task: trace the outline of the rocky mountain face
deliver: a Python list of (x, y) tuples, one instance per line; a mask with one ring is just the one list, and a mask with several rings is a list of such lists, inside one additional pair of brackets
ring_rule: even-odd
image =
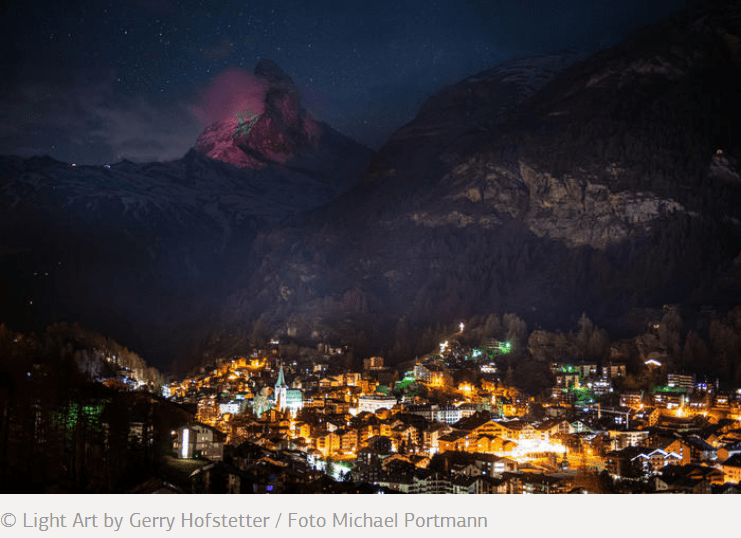
[(213, 135), (224, 136), (224, 121), (205, 130), (194, 149), (177, 161), (141, 164), (125, 162), (102, 166), (68, 164), (46, 157), (28, 158), (0, 157), (0, 278), (5, 284), (0, 291), (0, 320), (19, 330), (38, 329), (53, 321), (76, 322), (124, 342), (161, 368), (199, 344), (221, 310), (223, 301), (242, 281), (251, 244), (258, 232), (287, 219), (325, 204), (352, 185), (369, 164), (372, 152), (303, 113), (293, 83), (273, 62), (262, 61), (255, 72), (269, 80), (264, 112), (251, 129), (229, 139), (245, 159), (232, 162), (224, 155), (207, 151)]
[(727, 277), (741, 248), (741, 186), (738, 163), (741, 152), (741, 56), (738, 3), (708, 3), (637, 32), (620, 45), (585, 59), (569, 55), (542, 56), (509, 62), (441, 91), (426, 103), (415, 120), (398, 130), (379, 152), (363, 182), (320, 212), (257, 237), (252, 258), (257, 270), (232, 298), (225, 318), (303, 338), (340, 338), (358, 345), (389, 345), (415, 327), (488, 312), (516, 312), (532, 324), (570, 328), (583, 311), (615, 332), (621, 331), (632, 308), (674, 303), (730, 305), (741, 298)]
[(195, 145), (195, 150), (212, 158), (241, 167), (259, 168), (268, 162), (285, 162), (299, 150), (318, 147), (321, 127), (301, 107), (298, 93), (292, 80), (273, 62), (263, 58), (256, 66), (254, 73), (265, 86), (262, 103), (248, 103), (243, 109), (231, 112), (228, 116), (207, 128), (199, 137)]

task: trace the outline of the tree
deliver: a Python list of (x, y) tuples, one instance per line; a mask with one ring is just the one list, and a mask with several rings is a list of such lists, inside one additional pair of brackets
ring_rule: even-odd
[(399, 362), (403, 360), (408, 359), (411, 354), (411, 348), (412, 344), (408, 325), (406, 317), (402, 315), (399, 319), (396, 325), (394, 343), (390, 353), (392, 360)]
[(583, 311), (578, 323), (578, 331), (576, 340), (577, 342), (577, 350), (580, 358), (584, 359), (590, 356), (590, 346), (594, 329), (594, 324)]
[(694, 331), (690, 331), (687, 335), (682, 353), (682, 364), (685, 369), (693, 371), (700, 371), (705, 370), (709, 367), (710, 359), (710, 354), (707, 346), (703, 339)]
[(254, 345), (260, 347), (265, 345), (270, 337), (270, 328), (267, 314), (263, 313), (254, 324), (250, 335), (250, 339)]
[(588, 352), (590, 358), (599, 359), (605, 356), (609, 348), (610, 341), (608, 333), (603, 329), (595, 328), (592, 333), (589, 343)]
[(741, 348), (741, 337), (734, 332), (733, 328), (718, 320), (712, 320), (709, 329), (709, 334), (715, 355), (715, 359), (713, 362), (713, 373), (727, 379), (732, 379), (735, 374), (735, 365), (739, 363), (739, 352)]
[(525, 348), (527, 341), (527, 323), (515, 314), (511, 313), (508, 313), (503, 316), (503, 322), (506, 329), (506, 340), (512, 343), (515, 351), (522, 350)]
[(659, 342), (665, 347), (672, 357), (679, 357), (681, 353), (681, 340), (682, 320), (677, 307), (667, 307), (660, 324), (658, 331)]
[(487, 318), (484, 324), (483, 333), (483, 338), (501, 338), (503, 332), (502, 325), (498, 315), (492, 312)]

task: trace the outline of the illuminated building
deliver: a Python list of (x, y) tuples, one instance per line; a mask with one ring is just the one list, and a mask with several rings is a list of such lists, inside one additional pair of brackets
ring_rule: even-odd
[(452, 383), (452, 375), (441, 365), (431, 361), (428, 361), (423, 364), (415, 364), (413, 372), (414, 378), (423, 382), (429, 383), (435, 386), (441, 386)]
[(274, 403), (272, 399), (268, 394), (270, 390), (268, 387), (264, 387), (253, 399), (253, 413), (258, 417), (262, 416), (265, 412), (271, 410)]
[(645, 430), (609, 430), (608, 434), (614, 449), (619, 450), (631, 446), (641, 446), (647, 443), (649, 432)]
[(342, 437), (337, 433), (333, 432), (329, 432), (325, 434), (317, 436), (316, 441), (316, 448), (325, 455), (331, 455), (339, 451), (342, 445)]
[(694, 387), (695, 383), (695, 379), (694, 375), (687, 375), (671, 373), (667, 375), (667, 386), (670, 388), (677, 388), (684, 389), (690, 392)]
[(569, 369), (564, 368), (564, 369), (556, 374), (556, 383), (559, 388), (579, 388), (580, 384), (580, 376), (578, 372), (570, 367), (568, 367)]
[(611, 379), (621, 377), (625, 377), (626, 373), (626, 365), (621, 363), (611, 363), (602, 367), (602, 377), (606, 379)]
[(724, 479), (726, 483), (730, 483), (741, 484), (741, 454), (737, 454), (720, 464), (724, 474)]
[(487, 364), (481, 364), (479, 367), (479, 371), (480, 369), (481, 373), (488, 374), (497, 374), (499, 370), (496, 364), (492, 362), (491, 362)]
[(294, 414), (299, 410), (303, 408), (303, 394), (301, 390), (294, 389), (290, 389), (285, 380), (283, 365), (281, 365), (275, 387), (274, 395), (275, 401), (275, 407), (282, 412), (288, 411)]
[(363, 364), (364, 370), (374, 370), (383, 369), (384, 365), (384, 358), (377, 356), (363, 359)]
[(185, 459), (199, 458), (200, 457), (211, 460), (218, 461), (223, 458), (223, 448), (224, 436), (214, 428), (201, 424), (194, 424), (179, 428), (177, 432), (177, 437), (174, 441), (173, 448), (178, 458)]
[(219, 414), (222, 415), (227, 414), (234, 415), (238, 415), (243, 411), (247, 404), (246, 400), (231, 400), (231, 401), (219, 403)]
[(199, 422), (210, 424), (214, 423), (218, 420), (219, 414), (219, 405), (215, 398), (199, 399), (198, 404), (196, 418)]
[(574, 367), (580, 374), (582, 379), (593, 378), (597, 377), (599, 373), (598, 365), (595, 363), (581, 363), (574, 366)]
[(301, 390), (295, 389), (290, 389), (286, 391), (285, 407), (283, 407), (294, 414), (299, 410), (303, 408), (303, 394)]
[(620, 394), (620, 405), (624, 407), (638, 408), (642, 404), (643, 398), (643, 393), (639, 392), (626, 392)]
[(358, 431), (354, 429), (349, 429), (338, 432), (340, 436), (340, 443), (342, 452), (346, 454), (352, 454), (356, 453), (359, 445), (359, 438)]
[(403, 409), (406, 413), (418, 415), (423, 417), (431, 422), (439, 422), (447, 424), (452, 424), (475, 414), (477, 410), (477, 405), (465, 403), (457, 406), (423, 405), (408, 406)]
[(349, 386), (355, 387), (360, 385), (361, 381), (361, 374), (354, 372), (349, 372), (344, 374), (344, 385)]
[(378, 410), (383, 408), (391, 410), (396, 405), (397, 401), (395, 397), (384, 396), (380, 395), (370, 395), (366, 396), (360, 396), (358, 400), (358, 413), (367, 412), (374, 413)]
[(645, 473), (655, 473), (660, 469), (667, 465), (680, 463), (682, 459), (680, 455), (660, 449), (656, 449), (649, 452), (641, 452), (630, 461)]
[(461, 431), (456, 431), (439, 437), (438, 442), (439, 451), (442, 452), (451, 451), (458, 452), (462, 452), (467, 450), (469, 444), (468, 439), (469, 432)]
[(657, 387), (652, 395), (653, 404), (657, 407), (668, 409), (676, 409), (681, 407), (686, 403), (687, 397), (683, 389), (677, 388), (661, 387)]
[(529, 473), (523, 473), (518, 476), (517, 485), (514, 492), (525, 494), (563, 494), (568, 492), (572, 485), (564, 478), (560, 476)]
[(283, 411), (286, 406), (287, 392), (289, 388), (285, 381), (283, 366), (281, 362), (279, 373), (275, 385), (274, 398), (275, 396), (275, 405), (279, 410)]
[(704, 440), (696, 435), (689, 435), (674, 440), (669, 445), (663, 448), (668, 452), (673, 452), (680, 455), (683, 464), (703, 462), (714, 462), (718, 457), (718, 451)]

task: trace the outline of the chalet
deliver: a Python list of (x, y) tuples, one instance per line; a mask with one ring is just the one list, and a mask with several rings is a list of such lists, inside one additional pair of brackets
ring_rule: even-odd
[(517, 420), (506, 422), (506, 435), (508, 439), (520, 441), (525, 440), (542, 440), (542, 433), (532, 424), (528, 422)]
[(498, 446), (497, 439), (501, 445), (501, 438), (493, 437), (490, 435), (477, 435), (469, 444), (469, 450), (473, 452), (486, 453), (495, 452), (499, 448)]
[(483, 475), (474, 477), (470, 477), (467, 494), (505, 494), (507, 491), (507, 485), (506, 480), (500, 477), (495, 477)]
[(427, 427), (422, 433), (423, 435), (423, 442), (425, 449), (434, 453), (439, 450), (439, 438), (453, 431), (449, 425), (438, 422), (434, 422)]
[(724, 444), (717, 449), (717, 459), (720, 461), (724, 461), (737, 454), (741, 454), (741, 442), (733, 441), (726, 444)]
[(442, 453), (448, 451), (466, 451), (469, 443), (468, 438), (468, 432), (462, 431), (454, 431), (439, 438), (438, 443), (439, 451)]
[(488, 420), (471, 430), (475, 435), (486, 435), (493, 438), (497, 437), (506, 439), (510, 439), (510, 432), (506, 425), (508, 423)]
[(571, 488), (570, 482), (562, 476), (545, 474), (517, 472), (518, 473), (504, 473), (503, 477), (508, 483), (507, 492), (521, 494), (563, 494), (568, 492)]
[(630, 460), (634, 466), (642, 470), (644, 474), (649, 474), (656, 473), (661, 469), (667, 465), (680, 463), (682, 458), (677, 454), (673, 452), (668, 452), (662, 449), (657, 449), (650, 451), (642, 451)]
[(585, 422), (580, 420), (575, 421), (570, 423), (574, 433), (593, 433), (593, 429)]
[(551, 438), (557, 435), (562, 435), (574, 433), (576, 430), (566, 419), (554, 419), (543, 422), (537, 428), (541, 433), (542, 440), (547, 441)]
[(635, 459), (642, 451), (642, 447), (628, 447), (621, 450), (614, 450), (610, 451), (605, 455), (606, 469), (608, 473), (615, 477), (628, 478), (638, 478), (642, 473), (642, 469), (635, 466)]
[(741, 484), (741, 454), (736, 454), (721, 463), (721, 467), (724, 474), (724, 482), (727, 483)]
[(631, 446), (642, 446), (646, 444), (649, 436), (649, 432), (645, 430), (609, 430), (608, 433), (611, 445), (613, 450), (619, 450)]
[(688, 493), (703, 494), (710, 493), (713, 485), (718, 486), (723, 484), (723, 473), (715, 468), (690, 464), (692, 465), (667, 465), (654, 479), (654, 486), (657, 492)]
[(406, 424), (400, 421), (391, 428), (391, 437), (399, 447), (403, 442), (407, 447), (412, 446), (417, 446), (419, 443), (419, 434), (417, 428), (410, 424)]
[(408, 493), (423, 494), (449, 494), (453, 493), (453, 485), (450, 476), (442, 473), (425, 471), (421, 471), (415, 475), (409, 488)]
[(340, 437), (340, 448), (343, 453), (348, 454), (353, 454), (356, 452), (359, 445), (359, 435), (357, 429), (347, 428), (337, 432)]
[(665, 447), (665, 450), (679, 454), (683, 464), (713, 461), (717, 458), (717, 450), (697, 435), (688, 435), (677, 439)]
[(341, 436), (336, 432), (326, 432), (328, 433), (321, 434), (316, 437), (316, 448), (325, 454), (333, 454), (337, 452), (341, 449), (342, 444)]
[(481, 475), (482, 473), (480, 468), (472, 462), (462, 463), (453, 464), (451, 468), (451, 473), (454, 475), (464, 475), (468, 477), (477, 476)]

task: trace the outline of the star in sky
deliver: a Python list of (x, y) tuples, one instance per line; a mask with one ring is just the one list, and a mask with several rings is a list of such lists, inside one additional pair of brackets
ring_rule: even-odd
[(631, 30), (682, 8), (682, 0), (588, 0), (559, 1), (547, 0), (389, 1), (365, 2), (284, 0), (280, 2), (133, 0), (113, 2), (74, 0), (53, 3), (28, 0), (6, 3), (0, 12), (3, 28), (0, 45), (0, 153), (23, 155), (48, 154), (63, 160), (98, 163), (125, 157), (137, 161), (180, 158), (193, 143), (202, 127), (190, 111), (214, 78), (227, 69), (241, 68), (250, 72), (261, 56), (273, 59), (293, 78), (299, 88), (304, 106), (317, 118), (371, 147), (379, 147), (393, 130), (410, 121), (425, 98), (442, 87), (514, 56), (565, 49), (592, 52), (620, 41)]

